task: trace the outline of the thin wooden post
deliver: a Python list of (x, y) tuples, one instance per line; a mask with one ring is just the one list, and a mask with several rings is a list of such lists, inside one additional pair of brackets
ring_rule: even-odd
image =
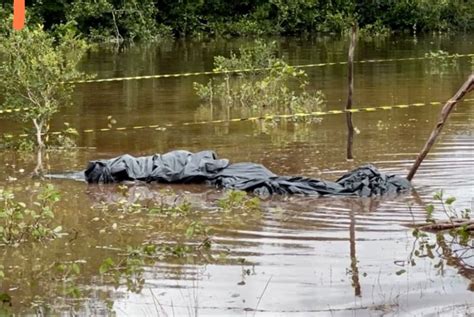
[(471, 74), (467, 80), (452, 98), (446, 102), (441, 111), (439, 120), (432, 132), (430, 136), (416, 160), (408, 174), (406, 178), (410, 181), (412, 180), (419, 167), (426, 156), (435, 142), (443, 128), (445, 123), (447, 120), (450, 113), (454, 108), (459, 101), (468, 93), (474, 89), (474, 74)]
[(356, 221), (353, 208), (351, 208), (349, 212), (350, 214), (350, 224), (349, 228), (350, 240), (350, 255), (351, 267), (352, 283), (354, 288), (354, 292), (355, 296), (361, 297), (361, 287), (359, 277), (359, 272), (357, 263), (356, 248), (356, 244), (355, 229)]
[[(357, 28), (355, 23), (352, 28), (351, 40), (349, 49), (348, 58), (348, 97), (346, 106), (345, 111), (352, 109), (353, 89), (353, 66), (354, 54), (356, 42), (356, 38)], [(348, 131), (347, 146), (347, 159), (352, 161), (353, 157), (353, 143), (354, 129), (352, 121), (352, 112), (346, 112), (346, 119)]]

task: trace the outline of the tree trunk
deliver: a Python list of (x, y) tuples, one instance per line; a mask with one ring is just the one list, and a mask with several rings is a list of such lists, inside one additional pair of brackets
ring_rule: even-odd
[(116, 20), (115, 11), (113, 8), (111, 12), (112, 15), (114, 27), (116, 35), (116, 40), (117, 44), (121, 44), (119, 43), (123, 42), (123, 38), (120, 33), (119, 30)]
[(42, 147), (38, 147), (37, 152), (37, 160), (35, 168), (32, 174), (33, 177), (41, 177), (43, 170), (43, 149)]
[(41, 175), (43, 168), (43, 164), (42, 160), (43, 154), (43, 150), (45, 146), (43, 139), (43, 135), (44, 119), (33, 119), (33, 121), (36, 131), (36, 140), (38, 148), (37, 149), (37, 163), (32, 176), (41, 176)]
[(36, 131), (36, 141), (39, 148), (42, 149), (45, 147), (42, 136), (43, 132), (44, 121), (43, 119), (37, 120), (39, 119), (33, 119), (33, 121)]

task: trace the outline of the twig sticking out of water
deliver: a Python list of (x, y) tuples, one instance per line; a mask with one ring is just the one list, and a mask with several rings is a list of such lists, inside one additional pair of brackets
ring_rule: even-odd
[(260, 303), (264, 295), (271, 280), (273, 276), (272, 274), (268, 280), (260, 296), (256, 306), (254, 310), (254, 316), (258, 309)]

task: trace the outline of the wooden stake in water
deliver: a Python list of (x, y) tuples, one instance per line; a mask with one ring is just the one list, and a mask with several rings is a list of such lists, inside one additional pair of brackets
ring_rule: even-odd
[[(353, 69), (354, 53), (356, 42), (356, 37), (357, 29), (356, 25), (353, 25), (352, 30), (351, 39), (348, 56), (348, 97), (346, 107), (346, 111), (352, 109), (353, 87)], [(354, 129), (352, 121), (352, 112), (346, 112), (346, 119), (348, 131), (347, 146), (347, 159), (352, 161), (353, 157), (353, 143)]]
[(458, 102), (462, 100), (465, 95), (474, 89), (474, 74), (471, 74), (470, 76), (458, 91), (451, 99), (446, 102), (441, 111), (439, 120), (432, 132), (430, 136), (416, 160), (406, 178), (410, 181), (412, 180), (422, 162), (432, 147), (443, 128), (445, 123), (447, 120), (450, 113), (454, 108)]

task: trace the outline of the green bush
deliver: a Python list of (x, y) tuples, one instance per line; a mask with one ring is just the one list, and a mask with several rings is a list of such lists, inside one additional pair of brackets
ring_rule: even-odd
[[(84, 34), (96, 41), (149, 40), (167, 37), (172, 33), (179, 36), (209, 35), (214, 36), (233, 36), (273, 34), (296, 34), (317, 32), (332, 33), (345, 32), (356, 21), (362, 30), (364, 27), (404, 32), (425, 31), (466, 31), (474, 29), (474, 6), (471, 0), (422, 0), (368, 1), (343, 0), (333, 1), (309, 0), (248, 0), (236, 1), (214, 0), (203, 1), (147, 0), (96, 0), (92, 1), (80, 0), (32, 0), (27, 2), (30, 23), (43, 23), (49, 31), (59, 24), (72, 23)], [(3, 3), (1, 12), (11, 12), (11, 0)]]
[(112, 40), (118, 42), (127, 41), (160, 39), (169, 36), (171, 32), (169, 28), (159, 25), (156, 21), (157, 8), (152, 0), (141, 1), (137, 0), (122, 1), (106, 0), (89, 1), (83, 0), (75, 0), (67, 8), (67, 20), (75, 22), (81, 31), (95, 41), (105, 41)]
[(14, 113), (15, 118), (23, 122), (33, 122), (35, 133), (34, 139), (39, 148), (43, 148), (45, 144), (44, 136), (48, 130), (50, 118), (62, 108), (72, 104), (72, 93), (75, 86), (69, 82), (85, 77), (83, 73), (77, 70), (77, 65), (88, 47), (85, 41), (78, 38), (73, 28), (66, 25), (56, 29), (56, 37), (44, 31), (42, 26), (37, 25), (25, 27), (22, 31), (5, 31), (0, 42), (0, 93), (5, 98), (1, 108), (23, 108), (23, 110)]
[[(197, 95), (212, 106), (220, 106), (239, 109), (242, 115), (258, 114), (263, 115), (277, 113), (293, 114), (300, 112), (309, 112), (320, 110), (323, 103), (323, 94), (319, 91), (312, 93), (305, 91), (308, 84), (306, 73), (287, 64), (281, 59), (276, 56), (276, 42), (268, 44), (257, 40), (250, 48), (240, 48), (237, 54), (232, 52), (229, 58), (217, 55), (214, 60), (214, 71), (224, 72), (222, 79), (212, 79), (205, 85), (198, 83), (193, 83)], [(244, 70), (244, 72), (231, 73), (237, 70)]]
[(5, 189), (0, 189), (0, 240), (3, 244), (12, 245), (18, 244), (27, 241), (42, 241), (55, 238), (62, 230), (61, 226), (54, 226), (53, 223), (55, 216), (54, 209), (56, 204), (60, 199), (60, 195), (52, 185), (48, 185), (37, 195), (35, 200), (30, 206), (23, 202), (17, 200), (13, 192)]

